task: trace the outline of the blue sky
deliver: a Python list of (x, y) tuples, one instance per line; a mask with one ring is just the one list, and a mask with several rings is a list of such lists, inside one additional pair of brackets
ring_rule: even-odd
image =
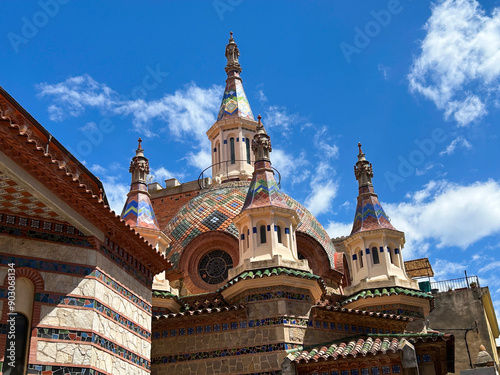
[(111, 1), (43, 0), (39, 2), (4, 1), (0, 25), (1, 85), (103, 181), (113, 209), (120, 213), (129, 183), (128, 166), (140, 135), (157, 182), (174, 176), (183, 182), (194, 180), (209, 163), (210, 146), (205, 133), (215, 120), (226, 79), (224, 50), (231, 30), (239, 47), (244, 88), (255, 116), (260, 113), (273, 142), (272, 163), (282, 172), (282, 189), (307, 206), (334, 237), (349, 234), (356, 204), (357, 186), (353, 173), (358, 141), (374, 167), (374, 187), (394, 226), (406, 233), (405, 259), (428, 256), (439, 280), (463, 277), (463, 271), (481, 276), (481, 284), (490, 286), (496, 308), (500, 312), (500, 190), (498, 152), (500, 53), (500, 1), (451, 0), (433, 2), (402, 0), (360, 2), (223, 0), (207, 1), (122, 1), (119, 8)]

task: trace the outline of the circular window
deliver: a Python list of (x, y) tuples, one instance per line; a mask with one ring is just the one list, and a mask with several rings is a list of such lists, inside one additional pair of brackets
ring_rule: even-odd
[(233, 267), (233, 262), (231, 256), (227, 253), (223, 251), (219, 250), (215, 250), (206, 254), (201, 260), (199, 264), (198, 270), (199, 274), (203, 281), (209, 284), (218, 284), (222, 282), (227, 279), (228, 275), (228, 270)]

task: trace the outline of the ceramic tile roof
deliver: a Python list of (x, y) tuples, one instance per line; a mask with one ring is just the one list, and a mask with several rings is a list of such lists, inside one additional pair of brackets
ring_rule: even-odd
[(389, 287), (391, 288), (386, 288), (370, 289), (361, 291), (351, 296), (342, 303), (344, 305), (355, 301), (361, 298), (365, 299), (385, 296), (395, 295), (399, 295), (403, 294), (408, 296), (429, 299), (435, 298), (430, 294), (416, 290), (399, 287)]
[(357, 200), (357, 206), (352, 230), (351, 235), (358, 232), (366, 231), (384, 228), (396, 230), (390, 222), (378, 199), (378, 196), (374, 193), (373, 186), (364, 186), (359, 188), (359, 194)]
[(230, 286), (235, 284), (240, 281), (248, 279), (252, 279), (265, 277), (269, 277), (283, 275), (301, 278), (311, 279), (318, 280), (323, 290), (326, 290), (326, 287), (321, 278), (321, 277), (308, 272), (292, 269), (280, 267), (276, 267), (272, 268), (268, 268), (256, 270), (246, 271), (231, 280), (217, 291), (220, 292)]
[[(183, 250), (194, 238), (203, 233), (211, 231), (221, 231), (232, 235), (238, 239), (238, 232), (232, 221), (241, 210), (244, 205), (250, 182), (236, 181), (238, 182), (228, 182), (208, 189), (185, 204), (169, 222), (163, 231), (171, 241), (167, 253), (167, 258), (176, 268)], [(281, 193), (285, 199), (286, 205), (296, 211), (300, 221), (297, 230), (307, 234), (320, 243), (325, 250), (330, 260), (330, 267), (335, 268), (334, 256), (335, 250), (327, 233), (313, 215), (304, 207), (286, 194)]]
[(441, 333), (430, 333), (428, 334), (396, 334), (385, 336), (381, 336), (373, 334), (364, 335), (363, 337), (358, 337), (345, 341), (338, 340), (334, 342), (306, 350), (300, 350), (289, 355), (289, 358), (297, 363), (303, 363), (343, 359), (350, 357), (355, 358), (359, 356), (365, 357), (371, 355), (384, 355), (390, 353), (397, 353), (400, 342), (404, 339), (413, 342), (430, 340), (435, 341), (439, 339), (447, 341), (452, 336)]
[(389, 314), (385, 313), (354, 309), (346, 308), (338, 306), (325, 305), (321, 305), (321, 302), (319, 302), (318, 305), (314, 306), (315, 309), (321, 309), (329, 311), (344, 313), (358, 315), (369, 316), (373, 317), (389, 319), (405, 321), (412, 321), (414, 318), (393, 314)]
[(131, 185), (131, 190), (127, 197), (127, 200), (123, 208), (122, 217), (123, 221), (132, 227), (139, 227), (159, 230), (159, 228), (150, 199), (147, 187), (144, 183), (135, 183)]
[[(286, 209), (290, 209), (286, 202), (285, 198), (280, 189), (276, 181), (269, 162), (267, 161), (260, 161), (256, 163), (256, 169), (249, 187), (245, 202), (242, 210), (249, 209), (271, 206), (284, 208)], [(261, 169), (258, 164), (263, 164)]]
[(245, 118), (254, 120), (254, 117), (244, 90), (241, 79), (237, 76), (227, 78), (223, 97), (218, 116), (217, 121), (235, 117)]
[(243, 310), (246, 308), (242, 305), (230, 305), (232, 306), (227, 306), (211, 308), (205, 308), (194, 310), (188, 310), (177, 313), (171, 313), (163, 315), (157, 316), (153, 316), (154, 319), (159, 320), (186, 316), (190, 316), (206, 314), (219, 313), (238, 310)]

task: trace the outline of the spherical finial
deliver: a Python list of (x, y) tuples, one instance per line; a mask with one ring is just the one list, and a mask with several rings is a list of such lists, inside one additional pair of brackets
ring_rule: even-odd
[(142, 138), (139, 138), (138, 141), (138, 149), (141, 149), (141, 146)]
[(361, 148), (362, 146), (361, 142), (358, 142), (359, 154), (362, 154), (362, 149)]
[(257, 118), (258, 118), (259, 125), (261, 122), (261, 118), (262, 118), (260, 114), (259, 114)]

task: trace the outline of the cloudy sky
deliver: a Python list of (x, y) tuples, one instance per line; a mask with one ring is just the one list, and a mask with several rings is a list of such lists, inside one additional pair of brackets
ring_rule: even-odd
[(334, 237), (349, 234), (356, 204), (357, 186), (353, 172), (359, 140), (373, 165), (375, 189), (394, 226), (406, 233), (405, 259), (429, 257), (439, 280), (463, 277), (464, 271), (480, 277), (482, 285), (489, 285), (498, 312), (500, 308), (500, 181), (499, 177), (500, 61), (500, 1), (451, 0), (434, 2), (402, 0), (360, 2), (235, 0), (147, 2), (122, 1), (120, 7), (109, 1), (42, 0), (38, 2), (3, 1), (0, 44), (0, 84), (77, 157), (103, 181), (113, 209), (120, 213), (129, 185), (128, 165), (140, 135), (153, 171), (153, 180), (162, 183), (173, 176), (184, 182), (195, 180), (210, 163), (210, 146), (205, 134), (216, 118), (226, 78), (224, 50), (231, 30), (240, 49), (245, 90), (254, 114), (260, 113), (273, 141), (272, 163), (281, 171), (283, 190), (306, 205)]

